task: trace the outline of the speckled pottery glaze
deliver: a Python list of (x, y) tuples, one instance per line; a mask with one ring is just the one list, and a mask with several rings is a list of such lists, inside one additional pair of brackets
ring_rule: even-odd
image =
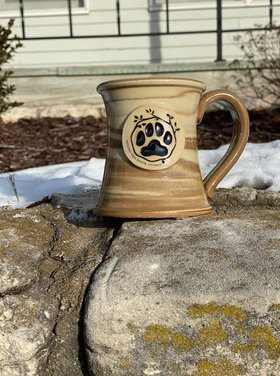
[[(217, 90), (205, 93), (206, 86), (203, 82), (180, 78), (137, 78), (104, 82), (97, 87), (97, 91), (102, 95), (106, 109), (108, 125), (108, 148), (103, 181), (97, 205), (94, 210), (96, 215), (129, 218), (162, 218), (192, 216), (210, 213), (212, 209), (208, 202), (213, 196), (217, 185), (240, 157), (248, 139), (249, 131), (249, 120), (247, 111), (239, 98), (229, 91)], [(228, 107), (232, 115), (234, 126), (232, 141), (226, 154), (214, 169), (202, 180), (198, 161), (196, 128), (202, 118), (207, 107), (215, 101), (223, 101)]]

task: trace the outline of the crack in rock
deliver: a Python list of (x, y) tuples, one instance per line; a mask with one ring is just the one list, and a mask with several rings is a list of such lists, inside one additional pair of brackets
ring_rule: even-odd
[[(0, 213), (0, 256), (1, 260), (0, 271), (0, 374), (4, 376), (16, 376), (20, 375), (31, 376), (68, 376), (71, 368), (71, 376), (80, 376), (82, 371), (79, 359), (78, 328), (79, 315), (85, 291), (92, 273), (102, 260), (108, 248), (112, 235), (113, 229), (110, 224), (84, 223), (75, 224), (68, 221), (61, 210), (55, 209), (50, 204), (44, 204), (28, 209), (19, 209), (15, 210), (3, 209)], [(50, 285), (50, 276), (53, 281)]]

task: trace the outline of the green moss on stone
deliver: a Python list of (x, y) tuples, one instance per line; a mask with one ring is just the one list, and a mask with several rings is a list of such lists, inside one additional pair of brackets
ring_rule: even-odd
[(248, 317), (248, 313), (239, 307), (232, 305), (221, 306), (221, 314), (226, 317), (231, 319), (240, 320), (240, 321), (244, 320)]
[(249, 333), (249, 337), (251, 341), (254, 345), (262, 347), (266, 352), (268, 356), (272, 359), (276, 359), (279, 358), (280, 354), (280, 343), (272, 331), (270, 327), (266, 326), (261, 326), (263, 327), (258, 327), (251, 329)]
[(210, 315), (217, 314), (219, 311), (219, 306), (215, 303), (211, 302), (207, 304), (201, 304), (190, 306), (188, 309), (188, 315), (193, 318), (200, 318), (205, 316), (206, 315)]
[[(194, 319), (200, 319), (191, 338), (179, 329), (178, 331), (156, 324), (148, 326), (142, 338), (147, 345), (151, 346), (151, 350), (154, 355), (158, 355), (160, 351), (174, 350), (178, 353), (189, 352), (193, 350), (197, 351), (208, 348), (212, 349), (218, 345), (227, 347), (234, 353), (238, 353), (240, 357), (250, 355), (258, 358), (263, 357), (265, 352), (268, 359), (274, 360), (280, 358), (280, 341), (269, 326), (265, 325), (261, 326), (252, 325), (249, 313), (237, 306), (231, 305), (219, 305), (213, 302), (207, 304), (195, 305), (188, 307), (188, 316)], [(221, 356), (215, 360), (207, 358), (198, 360), (197, 365), (197, 371), (191, 376), (237, 376), (245, 374), (245, 368), (242, 366), (233, 362), (225, 356)], [(168, 368), (173, 375), (179, 374), (182, 370), (177, 363), (172, 363)], [(270, 307), (270, 311), (280, 309), (280, 305), (273, 305)], [(131, 332), (140, 330), (131, 326), (129, 328)], [(256, 352), (258, 349), (262, 349), (263, 353)], [(226, 332), (227, 327), (232, 328)]]
[(199, 346), (202, 347), (206, 347), (214, 345), (219, 343), (227, 339), (227, 335), (220, 325), (220, 323), (219, 319), (215, 319), (211, 321), (208, 325), (202, 328), (198, 331), (199, 342)]
[(174, 333), (171, 338), (171, 340), (172, 344), (175, 349), (176, 350), (182, 352), (187, 352), (192, 349), (195, 345), (195, 341), (194, 341), (190, 339), (185, 335), (180, 333)]
[(165, 348), (168, 344), (170, 340), (170, 337), (171, 333), (169, 329), (163, 326), (155, 324), (156, 325), (151, 325), (147, 327), (146, 332), (143, 337), (143, 338), (146, 343), (157, 345), (163, 348)]
[(143, 337), (144, 341), (149, 344), (152, 345), (159, 350), (163, 350), (169, 347), (173, 347), (176, 351), (183, 352), (187, 352), (196, 345), (196, 342), (192, 340), (185, 335), (181, 333), (174, 332), (167, 328), (163, 326), (159, 325), (151, 325), (147, 327), (147, 328), (145, 333)]
[(269, 307), (269, 311), (280, 311), (280, 304), (273, 304)]
[(232, 319), (240, 320), (244, 320), (246, 319), (248, 315), (246, 311), (245, 311), (239, 307), (232, 305), (230, 305), (220, 306), (213, 302), (209, 302), (211, 303), (190, 306), (188, 309), (188, 315), (192, 318), (201, 318), (205, 316), (206, 315), (222, 315), (225, 317)]
[(244, 374), (244, 368), (240, 365), (236, 364), (232, 362), (224, 356), (221, 356), (215, 361), (207, 359), (203, 359), (198, 361), (197, 366), (197, 370), (196, 372), (191, 375), (193, 376), (239, 376), (243, 374)]
[(257, 347), (262, 348), (267, 354), (269, 358), (274, 359), (278, 359), (280, 356), (280, 342), (273, 333), (270, 327), (266, 326), (258, 327), (253, 328), (246, 333), (246, 337), (248, 338), (249, 342), (248, 344), (241, 343), (237, 343), (232, 346), (231, 349), (233, 352), (237, 352), (241, 354), (248, 353), (256, 351)]
[(132, 367), (130, 366), (132, 366), (130, 361), (128, 361), (130, 360), (126, 358), (122, 358), (120, 361), (120, 367), (123, 369), (128, 369)]
[(243, 343), (235, 343), (231, 348), (232, 351), (236, 353), (245, 354), (250, 353), (256, 350), (256, 346), (255, 345), (251, 343), (247, 344)]

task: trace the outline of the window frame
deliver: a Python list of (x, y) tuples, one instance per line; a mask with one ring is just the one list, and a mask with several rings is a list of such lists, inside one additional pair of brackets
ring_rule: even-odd
[[(46, 8), (42, 10), (36, 9), (32, 10), (28, 9), (24, 9), (24, 16), (27, 17), (42, 17), (67, 16), (69, 13), (68, 8), (66, 7), (64, 8), (54, 8), (50, 9)], [(70, 12), (74, 15), (84, 15), (89, 14), (90, 10), (89, 1), (91, 0), (83, 0), (84, 2), (84, 6), (80, 8), (72, 7), (72, 12)], [(0, 19), (3, 18), (20, 18), (21, 16), (19, 6), (18, 9), (14, 11), (8, 10), (1, 11), (0, 15)]]

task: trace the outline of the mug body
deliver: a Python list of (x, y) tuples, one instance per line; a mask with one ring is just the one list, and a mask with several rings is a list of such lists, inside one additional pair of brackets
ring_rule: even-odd
[(190, 216), (211, 213), (211, 208), (207, 200), (198, 162), (197, 145), (197, 110), (201, 95), (205, 89), (204, 83), (194, 80), (175, 78), (138, 78), (110, 81), (100, 84), (97, 89), (103, 98), (106, 110), (108, 125), (108, 148), (103, 181), (97, 205), (94, 211), (96, 215), (130, 218), (161, 218)]

